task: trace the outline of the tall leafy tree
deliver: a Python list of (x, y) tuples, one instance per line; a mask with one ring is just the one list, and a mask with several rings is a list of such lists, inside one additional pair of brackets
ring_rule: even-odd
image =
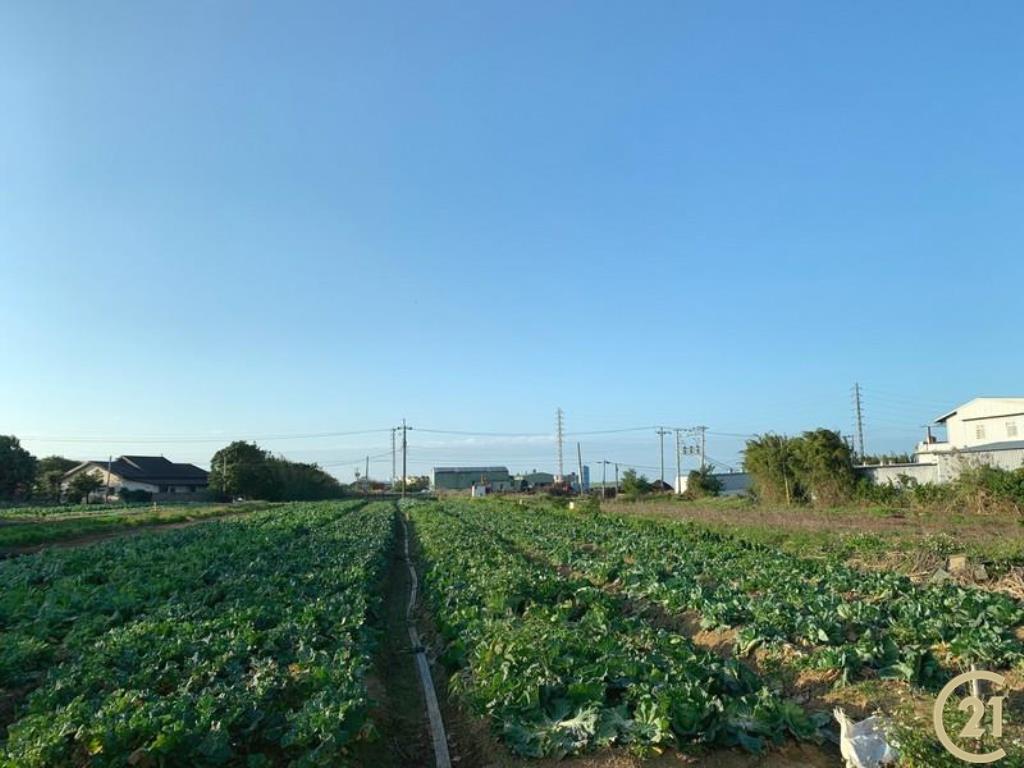
[(630, 468), (624, 471), (621, 482), (621, 490), (624, 495), (636, 497), (635, 496), (650, 494), (653, 490), (653, 486), (646, 476), (642, 474), (638, 475), (635, 469)]
[(32, 495), (55, 500), (61, 497), (61, 486), (65, 473), (79, 464), (79, 462), (59, 456), (49, 456), (38, 460), (35, 481)]
[(826, 428), (804, 432), (800, 437), (792, 438), (768, 433), (748, 441), (744, 453), (744, 468), (751, 474), (755, 491), (760, 498), (774, 502), (811, 501), (816, 504), (829, 506), (851, 499), (855, 484), (852, 450), (838, 432)]
[(852, 452), (850, 447), (838, 432), (827, 429), (817, 429), (804, 433), (794, 444), (795, 469), (802, 491), (817, 505), (829, 506), (848, 501), (852, 496), (856, 479)]
[(796, 470), (794, 440), (785, 436), (768, 433), (747, 441), (744, 453), (744, 468), (751, 475), (754, 491), (764, 501), (790, 503), (801, 498), (801, 490), (798, 483)]
[(103, 486), (103, 482), (97, 475), (84, 471), (74, 474), (68, 484), (68, 495), (70, 499), (76, 501), (87, 502), (90, 494)]
[(35, 478), (36, 470), (36, 458), (21, 446), (17, 437), (0, 435), (0, 497), (9, 498), (27, 495)]
[(309, 500), (335, 498), (344, 495), (344, 490), (338, 480), (315, 464), (293, 462), (264, 450), (254, 443), (236, 441), (216, 453), (212, 459), (208, 485), (212, 491), (227, 497), (244, 497), (250, 499), (277, 500)]
[(280, 495), (278, 481), (270, 465), (271, 455), (254, 443), (235, 441), (213, 455), (208, 481), (209, 486), (214, 492), (230, 497), (242, 497), (254, 499), (277, 499)]
[(281, 457), (269, 458), (269, 464), (276, 481), (276, 489), (280, 500), (311, 500), (340, 497), (344, 492), (338, 480), (315, 464), (311, 464), (289, 461)]

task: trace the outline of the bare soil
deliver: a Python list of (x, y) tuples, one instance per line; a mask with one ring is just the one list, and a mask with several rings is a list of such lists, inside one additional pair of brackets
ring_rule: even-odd
[(403, 547), (400, 527), (387, 574), (381, 587), (384, 599), (378, 616), (374, 617), (373, 624), (381, 633), (372, 671), (366, 680), (373, 707), (370, 714), (375, 728), (369, 739), (358, 746), (353, 756), (355, 764), (369, 768), (403, 768), (407, 766), (433, 766), (433, 751), (428, 732), (424, 700), (407, 634), (406, 611), (411, 583), (402, 555)]

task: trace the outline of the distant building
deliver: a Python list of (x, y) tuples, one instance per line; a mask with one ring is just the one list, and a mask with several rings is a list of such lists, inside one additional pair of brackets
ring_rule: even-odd
[[(751, 490), (752, 484), (751, 476), (745, 472), (730, 472), (726, 473), (714, 473), (710, 475), (720, 482), (719, 496), (739, 496), (747, 493)], [(688, 485), (688, 475), (679, 475), (676, 480), (676, 492), (682, 494), (686, 492)]]
[(552, 473), (542, 472), (534, 471), (514, 476), (514, 487), (520, 490), (546, 490), (553, 486), (555, 481), (555, 477)]
[(439, 491), (450, 491), (469, 490), (475, 485), (488, 485), (492, 491), (504, 491), (513, 490), (513, 484), (511, 476), (507, 468), (502, 466), (491, 466), (489, 467), (434, 467), (433, 472), (433, 489)]
[(990, 450), (1011, 445), (1016, 446), (1024, 441), (1024, 398), (994, 398), (980, 397), (973, 400), (937, 418), (934, 423), (945, 426), (948, 439), (941, 441), (929, 438), (918, 445), (915, 454), (925, 456), (957, 450), (968, 450), (982, 448)]
[[(577, 473), (573, 472), (563, 476), (563, 482), (575, 492), (580, 492), (581, 488), (580, 479)], [(591, 489), (590, 478), (590, 470), (588, 465), (583, 465), (583, 472), (582, 491), (587, 492)]]
[(102, 495), (108, 487), (112, 496), (117, 494), (121, 489), (148, 492), (158, 499), (185, 499), (207, 488), (208, 482), (208, 472), (192, 464), (172, 462), (161, 456), (121, 456), (112, 460), (85, 461), (65, 473), (61, 484), (64, 489), (74, 476), (84, 472), (96, 476), (103, 484)]
[(944, 483), (955, 479), (966, 467), (988, 465), (1012, 470), (1024, 466), (1024, 397), (978, 397), (936, 418), (935, 424), (946, 428), (946, 440), (940, 440), (934, 436), (930, 427), (926, 439), (916, 446), (913, 462), (857, 467), (857, 473), (878, 483), (900, 483), (907, 477), (919, 483)]

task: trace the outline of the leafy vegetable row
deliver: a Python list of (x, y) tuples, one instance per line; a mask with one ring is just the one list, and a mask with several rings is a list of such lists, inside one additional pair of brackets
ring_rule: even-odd
[(135, 506), (118, 508), (109, 506), (106, 513), (95, 513), (91, 511), (79, 514), (53, 515), (38, 519), (14, 518), (0, 525), (0, 554), (5, 550), (46, 544), (69, 539), (109, 533), (129, 529), (235, 515), (253, 511), (253, 504), (231, 505), (198, 505), (178, 504), (158, 507)]
[(629, 597), (653, 601), (673, 613), (696, 611), (705, 627), (738, 627), (737, 646), (744, 653), (766, 643), (790, 643), (813, 667), (841, 670), (844, 680), (869, 666), (882, 676), (924, 682), (942, 677), (945, 667), (964, 667), (973, 663), (1004, 668), (1024, 658), (1024, 646), (1014, 631), (1024, 623), (1024, 606), (1003, 595), (946, 584), (918, 586), (896, 573), (861, 572), (833, 562), (802, 559), (690, 525), (604, 516), (583, 516), (540, 503), (525, 507), (492, 501), (488, 529), (584, 575), (598, 585), (613, 582)]
[(627, 615), (621, 602), (585, 581), (561, 576), (555, 569), (529, 560), (495, 539), (485, 528), (486, 511), (469, 502), (452, 501), (441, 504), (418, 504), (410, 509), (425, 561), (424, 588), (445, 645), (442, 659), (454, 673), (451, 684), (477, 712), (487, 715), (513, 751), (529, 756), (562, 756), (616, 743), (642, 749), (677, 743), (710, 743), (759, 749), (769, 742), (780, 742), (787, 732), (809, 738), (817, 730), (798, 705), (778, 699), (745, 667), (695, 648), (686, 638)]
[(0, 563), (0, 580), (10, 587), (0, 599), (0, 646), (4, 663), (2, 685), (38, 684), (11, 725), (0, 753), (1, 766), (224, 765), (333, 765), (366, 726), (367, 698), (363, 680), (372, 638), (365, 622), (393, 540), (394, 510), (388, 503), (365, 506), (329, 502), (289, 505), (246, 518), (74, 550), (52, 551)]

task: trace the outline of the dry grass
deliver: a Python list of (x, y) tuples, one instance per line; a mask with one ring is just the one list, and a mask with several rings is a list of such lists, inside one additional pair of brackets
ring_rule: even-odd
[[(970, 556), (972, 563), (987, 563), (992, 579), (982, 579), (984, 585), (1017, 595), (1024, 595), (1024, 533), (1019, 517), (1011, 512), (974, 513), (932, 509), (900, 509), (853, 506), (821, 510), (804, 506), (757, 505), (733, 499), (716, 499), (698, 503), (669, 499), (645, 501), (613, 500), (602, 505), (608, 512), (693, 522), (720, 532), (732, 534), (797, 554), (812, 557), (837, 556), (860, 568), (895, 570), (924, 579), (944, 565), (948, 555), (961, 552)], [(961, 577), (971, 583), (971, 573)]]
[(805, 506), (756, 505), (751, 503), (723, 503), (716, 500), (704, 502), (612, 500), (604, 503), (604, 509), (616, 512), (664, 517), (713, 524), (762, 527), (794, 532), (799, 531), (819, 532), (824, 529), (836, 533), (892, 533), (922, 536), (946, 533), (981, 542), (994, 535), (1021, 536), (1021, 523), (1015, 515), (1003, 513), (983, 514), (945, 514), (937, 510), (911, 510), (864, 507), (849, 507), (821, 509)]

